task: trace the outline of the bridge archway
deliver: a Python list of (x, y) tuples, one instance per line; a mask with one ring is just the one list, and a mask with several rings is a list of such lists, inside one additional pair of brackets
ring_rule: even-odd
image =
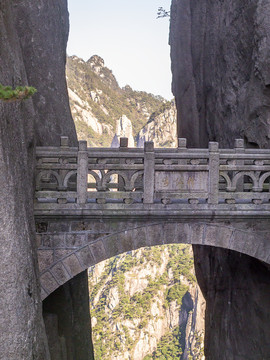
[(175, 244), (179, 243), (212, 246), (228, 249), (242, 253), (258, 259), (270, 265), (270, 232), (262, 229), (264, 224), (248, 222), (227, 223), (199, 222), (148, 222), (140, 223), (136, 222), (106, 221), (92, 221), (90, 222), (72, 222), (71, 224), (54, 222), (47, 223), (47, 230), (38, 234), (39, 247), (38, 251), (42, 292), (42, 299), (44, 299), (59, 287), (81, 272), (98, 263), (119, 254), (144, 247), (167, 244)]

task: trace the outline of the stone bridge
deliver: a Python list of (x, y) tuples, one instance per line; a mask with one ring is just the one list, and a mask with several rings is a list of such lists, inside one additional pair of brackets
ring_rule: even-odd
[(217, 142), (209, 142), (209, 149), (186, 149), (186, 139), (179, 139), (177, 149), (155, 149), (152, 142), (145, 142), (144, 149), (128, 148), (126, 138), (121, 139), (119, 148), (87, 148), (86, 141), (79, 141), (79, 147), (68, 147), (68, 137), (61, 137), (61, 147), (37, 147), (35, 213), (40, 273), (43, 299), (60, 286), (80, 272), (95, 264), (118, 254), (142, 247), (174, 243), (184, 243), (214, 246), (229, 249), (252, 256), (270, 264), (270, 235), (268, 222), (270, 217), (270, 150), (245, 149), (242, 139), (235, 140), (235, 149), (219, 149)]

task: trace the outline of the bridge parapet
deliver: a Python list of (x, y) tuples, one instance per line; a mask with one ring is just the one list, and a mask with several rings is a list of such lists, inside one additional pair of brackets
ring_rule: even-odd
[(243, 140), (237, 138), (234, 149), (219, 149), (218, 143), (210, 141), (208, 149), (186, 149), (186, 139), (179, 139), (177, 148), (154, 148), (153, 142), (145, 142), (144, 149), (128, 148), (126, 139), (121, 139), (119, 148), (87, 148), (86, 141), (79, 141), (79, 147), (69, 147), (67, 137), (61, 137), (61, 147), (37, 147), (35, 210), (37, 215), (50, 214), (80, 214), (97, 214), (125, 215), (129, 213), (165, 214), (175, 215), (180, 213), (195, 216), (199, 214), (228, 213), (231, 217), (233, 212), (247, 214), (270, 215), (270, 189), (269, 185), (270, 175), (270, 150), (260, 149), (245, 149)]

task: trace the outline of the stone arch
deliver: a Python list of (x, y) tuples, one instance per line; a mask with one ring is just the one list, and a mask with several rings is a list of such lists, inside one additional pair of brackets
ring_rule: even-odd
[(244, 179), (245, 176), (251, 179), (253, 185), (253, 189), (255, 192), (258, 188), (258, 179), (254, 173), (252, 172), (239, 172), (233, 177), (232, 182), (232, 188), (235, 192), (238, 181), (242, 178)]
[[(247, 224), (234, 226), (223, 223), (167, 222), (160, 223), (142, 224), (128, 227), (128, 225), (126, 230), (122, 229), (103, 234), (94, 239), (89, 238), (89, 233), (86, 231), (84, 235), (80, 232), (75, 236), (84, 236), (84, 240), (81, 241), (81, 245), (66, 252), (65, 255), (54, 261), (42, 270), (40, 277), (42, 289), (42, 300), (46, 297), (60, 286), (81, 272), (96, 264), (119, 254), (144, 247), (157, 245), (181, 243), (203, 245), (224, 248), (239, 252), (256, 258), (266, 263), (270, 264), (270, 249), (269, 232), (265, 231), (253, 231), (247, 230)], [(39, 251), (43, 251), (40, 247)]]

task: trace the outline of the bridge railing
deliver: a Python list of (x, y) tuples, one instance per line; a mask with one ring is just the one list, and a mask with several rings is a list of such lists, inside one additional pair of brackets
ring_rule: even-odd
[(128, 148), (126, 138), (120, 139), (120, 148), (87, 148), (86, 141), (79, 141), (79, 147), (69, 147), (67, 137), (61, 137), (61, 147), (37, 147), (36, 184), (36, 202), (40, 204), (77, 204), (81, 206), (91, 206), (95, 203), (100, 204), (110, 203), (119, 204), (177, 204), (207, 204), (211, 205), (243, 203), (254, 204), (269, 203), (270, 197), (269, 187), (270, 173), (270, 150), (252, 149), (245, 149), (242, 139), (235, 140), (235, 149), (219, 149), (217, 142), (210, 142), (208, 149), (186, 149), (186, 139), (179, 139), (178, 147), (173, 149), (155, 148), (152, 142), (145, 142), (144, 149)]

